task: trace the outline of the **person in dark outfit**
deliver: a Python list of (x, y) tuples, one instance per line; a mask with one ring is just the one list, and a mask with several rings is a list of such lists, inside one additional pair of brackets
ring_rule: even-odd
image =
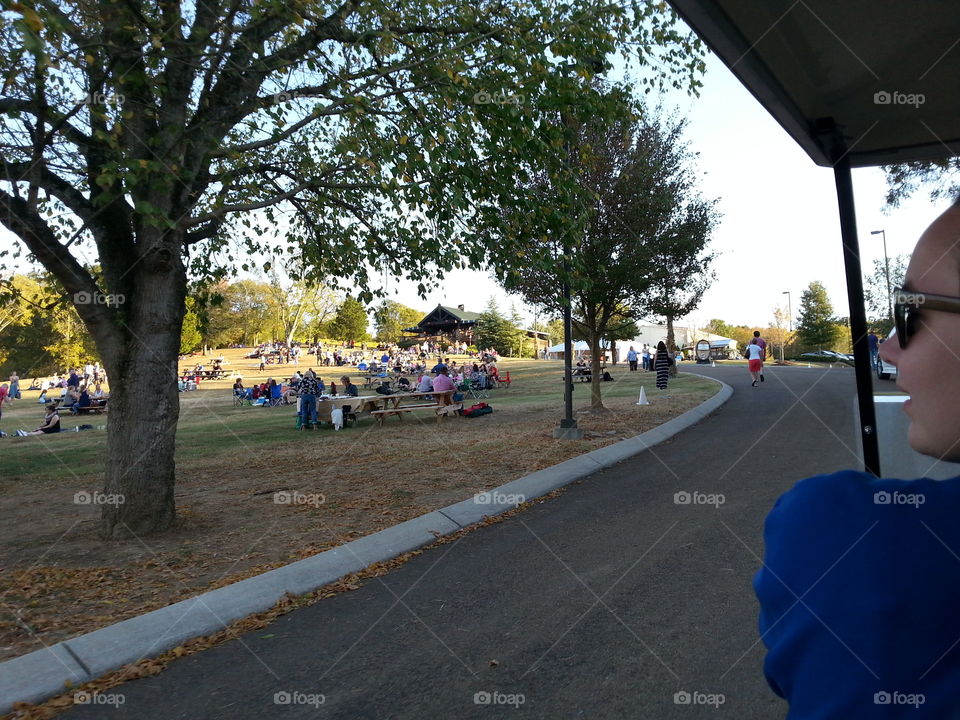
[(654, 359), (654, 369), (656, 372), (656, 387), (661, 390), (667, 389), (669, 376), (669, 368), (674, 363), (670, 357), (664, 342), (660, 341), (657, 346), (657, 350)]

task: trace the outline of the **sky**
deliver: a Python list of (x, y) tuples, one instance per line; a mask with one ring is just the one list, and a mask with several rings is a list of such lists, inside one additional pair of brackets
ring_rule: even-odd
[[(665, 95), (660, 101), (665, 109), (674, 108), (689, 121), (686, 137), (693, 151), (699, 153), (700, 187), (705, 197), (719, 198), (720, 223), (710, 246), (720, 254), (714, 266), (717, 277), (697, 311), (677, 324), (684, 325), (691, 320), (698, 328), (714, 317), (733, 325), (765, 327), (772, 323), (775, 305), (787, 308), (786, 290), (790, 292), (791, 312), (796, 319), (803, 290), (814, 280), (824, 283), (838, 316), (849, 315), (833, 169), (818, 167), (813, 162), (721, 62), (711, 55), (700, 98), (692, 98), (678, 92)], [(911, 252), (920, 233), (940, 211), (922, 192), (887, 215), (884, 210), (885, 180), (880, 168), (854, 169), (853, 175), (862, 267), (869, 272), (874, 258), (883, 258), (882, 235), (869, 235), (872, 230), (885, 230), (889, 257)], [(453, 306), (464, 304), (467, 310), (482, 312), (492, 295), (504, 311), (515, 301), (522, 317), (531, 318), (520, 298), (511, 298), (484, 272), (462, 271), (451, 273), (425, 301), (418, 298), (414, 284), (391, 280), (388, 289), (395, 300), (426, 311), (438, 304)]]
[[(837, 315), (848, 315), (833, 170), (816, 166), (720, 61), (711, 55), (699, 99), (673, 90), (659, 99), (664, 110), (674, 109), (689, 120), (686, 136), (692, 151), (699, 153), (700, 189), (705, 197), (719, 198), (718, 209), (722, 217), (710, 247), (719, 253), (715, 281), (694, 313), (676, 324), (700, 327), (713, 317), (731, 324), (766, 328), (772, 321), (775, 306), (787, 307), (787, 290), (795, 322), (803, 290), (814, 280), (824, 283)], [(869, 272), (874, 258), (883, 258), (882, 237), (869, 231), (884, 229), (889, 257), (910, 252), (920, 233), (943, 208), (933, 205), (922, 191), (897, 210), (884, 211), (885, 182), (880, 168), (853, 170), (862, 267)], [(425, 312), (441, 304), (482, 312), (492, 296), (504, 312), (514, 303), (525, 321), (532, 321), (532, 312), (520, 298), (508, 296), (485, 271), (458, 271), (450, 273), (424, 300), (418, 297), (415, 284), (391, 278), (384, 285), (392, 299)], [(9, 245), (11, 235), (0, 228), (0, 245)]]

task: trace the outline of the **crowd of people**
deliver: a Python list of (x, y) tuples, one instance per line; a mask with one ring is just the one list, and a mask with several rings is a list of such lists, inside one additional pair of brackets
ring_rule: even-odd
[[(479, 389), (493, 389), (501, 382), (496, 353), (486, 352), (474, 362), (468, 360), (459, 363), (448, 358), (438, 357), (431, 368), (421, 356), (422, 348), (417, 347), (418, 353), (386, 348), (379, 350), (380, 356), (375, 358), (359, 357), (355, 367), (372, 381), (381, 380), (375, 392), (391, 394), (395, 392), (424, 393), (451, 390), (470, 382)], [(248, 387), (244, 385), (242, 377), (238, 375), (233, 385), (233, 392), (238, 401), (263, 406), (273, 406), (300, 403), (301, 427), (312, 427), (316, 422), (316, 398), (331, 396), (359, 396), (360, 392), (349, 375), (342, 375), (338, 381), (331, 381), (328, 386), (312, 367), (304, 371), (296, 370), (284, 382), (271, 378)]]
[[(17, 430), (15, 435), (22, 436), (55, 433), (60, 431), (59, 411), (68, 409), (74, 414), (79, 414), (82, 409), (106, 402), (109, 397), (101, 385), (106, 383), (106, 375), (99, 363), (88, 363), (68, 370), (67, 374), (61, 374), (49, 379), (34, 378), (28, 390), (40, 390), (37, 402), (46, 407), (46, 413), (42, 423), (33, 431)], [(0, 420), (4, 406), (11, 406), (15, 401), (22, 400), (19, 372), (15, 371), (9, 377), (8, 383), (0, 384)]]

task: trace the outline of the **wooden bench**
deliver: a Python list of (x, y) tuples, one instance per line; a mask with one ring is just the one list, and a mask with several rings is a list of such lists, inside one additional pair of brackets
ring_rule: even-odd
[(76, 408), (77, 414), (99, 414), (103, 413), (106, 409), (106, 403), (101, 405), (93, 405), (85, 407), (80, 407)]
[[(91, 414), (101, 414), (106, 411), (107, 407), (106, 403), (102, 404), (76, 408), (76, 414), (80, 415)], [(71, 405), (62, 405), (55, 408), (56, 412), (73, 412), (73, 409)]]
[(375, 410), (370, 412), (370, 415), (376, 418), (378, 426), (382, 426), (386, 417), (392, 414), (398, 415), (401, 421), (403, 420), (403, 414), (409, 412), (416, 412), (428, 410), (434, 411), (438, 425), (442, 418), (449, 414), (446, 408), (453, 408), (456, 406), (447, 406), (434, 403), (428, 404), (421, 404), (401, 406), (394, 408), (383, 410)]

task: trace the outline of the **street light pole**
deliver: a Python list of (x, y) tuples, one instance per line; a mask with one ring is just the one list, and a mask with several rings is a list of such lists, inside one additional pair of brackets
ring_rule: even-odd
[[(583, 438), (583, 433), (573, 415), (572, 355), (573, 351), (571, 293), (569, 277), (570, 263), (570, 256), (569, 228), (563, 231), (563, 280), (562, 284), (563, 304), (564, 348), (564, 415), (558, 427), (553, 429), (553, 438), (577, 440)], [(562, 109), (560, 115), (565, 134), (564, 151), (568, 164), (570, 155), (570, 141), (571, 123), (566, 109)]]
[[(790, 291), (783, 291), (782, 294), (786, 294), (788, 297), (788, 322), (789, 332), (792, 333), (792, 317), (791, 298)], [(785, 344), (781, 336), (781, 364), (785, 364), (784, 355), (784, 346)]]
[(891, 322), (893, 317), (892, 298), (892, 293), (890, 281), (889, 264), (885, 234), (885, 230), (878, 230), (876, 231), (871, 231), (871, 235), (881, 234), (883, 241), (885, 268), (885, 273), (888, 298), (888, 318)]

